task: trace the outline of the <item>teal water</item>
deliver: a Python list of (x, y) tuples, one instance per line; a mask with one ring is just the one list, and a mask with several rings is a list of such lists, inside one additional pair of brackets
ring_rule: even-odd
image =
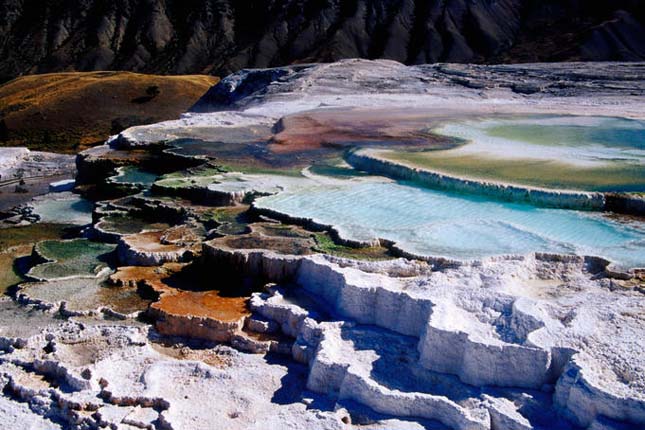
[(146, 186), (152, 185), (158, 177), (156, 174), (144, 171), (136, 167), (129, 166), (122, 169), (121, 173), (111, 178), (114, 183), (128, 184), (138, 184)]
[(404, 249), (417, 255), (440, 256), (462, 260), (476, 259), (488, 256), (540, 252), (601, 256), (627, 268), (645, 266), (645, 230), (642, 225), (621, 223), (600, 214), (567, 210), (540, 208), (529, 205), (494, 201), (484, 198), (467, 196), (420, 188), (402, 183), (366, 183), (343, 186), (319, 186), (300, 189), (258, 199), (257, 206), (269, 208), (292, 216), (312, 218), (323, 224), (335, 226), (343, 237), (356, 240), (385, 239), (396, 242)]
[(579, 189), (597, 191), (645, 192), (645, 121), (607, 117), (561, 116), (543, 116), (517, 117), (516, 118), (500, 117), (446, 123), (435, 130), (437, 133), (460, 139), (467, 143), (456, 148), (439, 152), (428, 152), (425, 159), (415, 160), (427, 163), (427, 167), (434, 168), (458, 175), (552, 188)]
[(634, 149), (645, 150), (645, 121), (641, 121), (622, 118), (604, 117), (551, 116), (533, 118), (501, 121), (497, 124), (491, 123), (485, 124), (483, 128), (489, 136), (521, 140), (538, 145), (590, 146), (597, 145), (609, 148), (617, 148), (625, 150)]
[(40, 221), (44, 223), (55, 223), (66, 224), (85, 225), (91, 223), (92, 219), (93, 203), (77, 195), (71, 195), (64, 197), (56, 196), (56, 198), (38, 200), (30, 204), (34, 209), (34, 213), (40, 216)]
[[(494, 118), (447, 123), (437, 129), (440, 133), (470, 141), (478, 146), (482, 153), (525, 156), (525, 153), (515, 154), (517, 145), (523, 150), (530, 149), (537, 152), (527, 154), (542, 157), (565, 154), (573, 156), (581, 156), (608, 161), (612, 161), (611, 155), (623, 157), (634, 160), (640, 160), (645, 154), (645, 121), (611, 117), (557, 116), (547, 116), (543, 115), (517, 118)], [(569, 153), (561, 151), (563, 149), (571, 149)], [(525, 145), (531, 145), (528, 149)]]

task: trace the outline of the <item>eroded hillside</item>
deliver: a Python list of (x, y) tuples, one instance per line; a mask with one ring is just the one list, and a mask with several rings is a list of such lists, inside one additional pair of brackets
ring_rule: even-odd
[(645, 58), (645, 35), (642, 3), (638, 0), (598, 1), (554, 0), (252, 0), (243, 2), (230, 0), (121, 0), (117, 1), (95, 0), (68, 1), (54, 0), (1, 0), (0, 6), (0, 53), (3, 59), (0, 69), (0, 76), (11, 77), (21, 74), (71, 70), (127, 70), (151, 73), (211, 73), (222, 76), (242, 68), (276, 66), (300, 62), (331, 61), (343, 58), (387, 58), (410, 64), (441, 62), (522, 62), (580, 60), (637, 60)]

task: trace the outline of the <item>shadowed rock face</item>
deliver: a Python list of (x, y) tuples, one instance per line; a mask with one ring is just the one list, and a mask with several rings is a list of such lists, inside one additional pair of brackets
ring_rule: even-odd
[(0, 76), (11, 77), (19, 74), (66, 70), (90, 70), (115, 69), (170, 73), (205, 72), (224, 74), (243, 68), (275, 66), (297, 62), (328, 61), (351, 57), (386, 58), (408, 63), (451, 62), (513, 62), (579, 60), (637, 60), (645, 58), (645, 33), (643, 12), (639, 0), (595, 1), (563, 0), (251, 0), (242, 2), (230, 0), (78, 0), (0, 0), (0, 53), (3, 59)]

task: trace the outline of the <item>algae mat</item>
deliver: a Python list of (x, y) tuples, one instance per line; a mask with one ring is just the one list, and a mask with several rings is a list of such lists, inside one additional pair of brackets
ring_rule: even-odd
[(537, 116), (517, 119), (487, 119), (447, 123), (435, 129), (435, 133), (462, 140), (464, 144), (454, 149), (438, 151), (382, 151), (378, 156), (403, 164), (461, 177), (548, 188), (594, 191), (611, 191), (640, 192), (645, 191), (645, 122), (618, 118), (562, 116)]

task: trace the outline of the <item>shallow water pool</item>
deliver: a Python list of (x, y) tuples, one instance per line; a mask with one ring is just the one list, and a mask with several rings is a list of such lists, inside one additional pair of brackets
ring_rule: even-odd
[(156, 174), (142, 170), (137, 167), (133, 167), (129, 166), (129, 167), (122, 168), (119, 174), (111, 178), (114, 183), (125, 184), (133, 184), (138, 185), (149, 186), (153, 184), (158, 177)]
[(323, 224), (335, 226), (341, 235), (348, 239), (364, 241), (380, 238), (393, 241), (406, 250), (417, 255), (436, 256), (467, 260), (497, 255), (543, 252), (603, 256), (624, 267), (645, 266), (645, 229), (637, 223), (625, 223), (612, 220), (601, 214), (568, 210), (540, 208), (529, 205), (495, 201), (484, 198), (454, 194), (421, 188), (403, 183), (377, 182), (365, 182), (342, 186), (311, 186), (258, 199), (255, 205), (296, 217), (312, 218)]
[(401, 151), (384, 153), (385, 158), (458, 176), (551, 188), (564, 188), (597, 191), (645, 191), (645, 122), (620, 118), (567, 116), (532, 116), (520, 118), (494, 118), (449, 122), (435, 129), (436, 133), (463, 140), (465, 144), (456, 148), (443, 151), (407, 152)]
[(77, 195), (70, 193), (60, 193), (53, 195), (49, 195), (35, 199), (30, 205), (33, 207), (33, 212), (40, 216), (40, 222), (49, 223), (84, 225), (91, 223), (92, 217), (93, 203)]

